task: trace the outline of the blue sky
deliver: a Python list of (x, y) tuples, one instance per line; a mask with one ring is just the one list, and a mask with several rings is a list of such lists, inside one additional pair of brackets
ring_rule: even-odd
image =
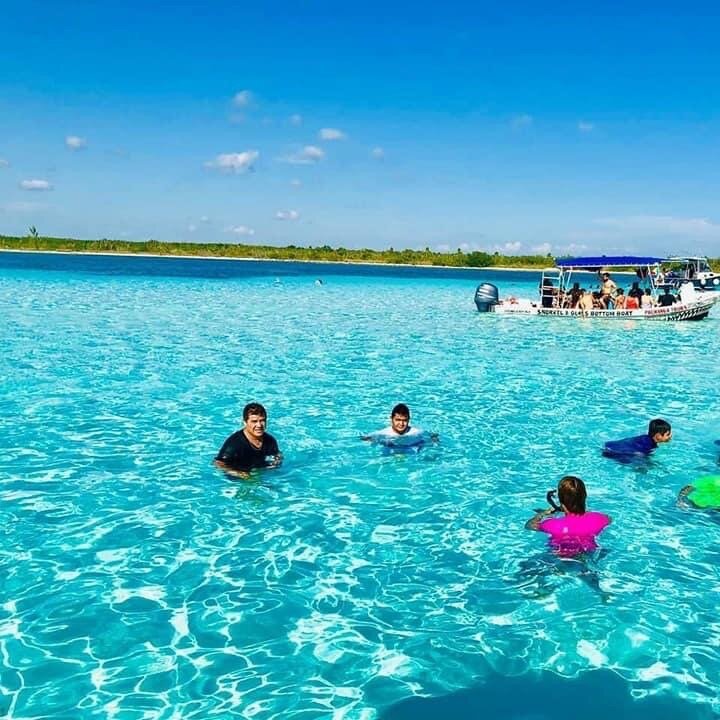
[(24, 234), (32, 224), (43, 234), (75, 237), (340, 246), (486, 250), (510, 253), (693, 252), (720, 255), (720, 6), (700, 3), (429, 3), (369, 2), (352, 6), (326, 2), (15, 2), (3, 2), (0, 32), (0, 234)]

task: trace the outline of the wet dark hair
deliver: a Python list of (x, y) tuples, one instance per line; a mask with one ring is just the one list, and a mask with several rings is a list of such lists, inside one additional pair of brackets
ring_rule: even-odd
[(250, 415), (258, 415), (263, 417), (267, 420), (267, 414), (266, 410), (263, 405), (258, 403), (252, 402), (246, 405), (243, 409), (243, 421), (247, 421)]
[(560, 502), (570, 514), (583, 515), (586, 511), (586, 502), (587, 492), (584, 482), (579, 478), (575, 476), (565, 476), (560, 481), (558, 485), (558, 498)]
[(648, 436), (653, 437), (657, 434), (665, 434), (671, 431), (671, 427), (670, 423), (661, 418), (657, 418), (650, 421), (648, 429)]
[(399, 403), (394, 406), (391, 412), (391, 417), (397, 415), (403, 416), (410, 417), (410, 411), (407, 405), (403, 403)]
[(618, 295), (623, 295), (624, 293), (624, 292), (623, 288), (617, 288), (617, 291), (616, 291)]

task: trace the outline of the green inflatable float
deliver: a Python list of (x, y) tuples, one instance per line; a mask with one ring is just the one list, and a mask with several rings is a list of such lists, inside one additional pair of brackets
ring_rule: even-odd
[(688, 493), (687, 497), (690, 502), (698, 508), (707, 509), (709, 508), (720, 509), (720, 475), (708, 475), (696, 479), (692, 484), (692, 490)]

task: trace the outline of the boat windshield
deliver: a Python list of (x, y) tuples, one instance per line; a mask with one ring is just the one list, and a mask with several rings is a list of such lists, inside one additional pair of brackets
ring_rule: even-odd
[(708, 273), (712, 272), (707, 258), (669, 258), (663, 265), (663, 270), (666, 278), (671, 279), (691, 279), (698, 273)]

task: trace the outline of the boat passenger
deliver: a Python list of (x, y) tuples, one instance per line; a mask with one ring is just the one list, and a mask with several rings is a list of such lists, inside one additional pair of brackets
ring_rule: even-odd
[(267, 412), (261, 404), (252, 402), (246, 405), (243, 410), (243, 428), (230, 435), (223, 444), (214, 461), (215, 465), (230, 475), (241, 478), (248, 478), (250, 470), (266, 467), (278, 467), (282, 461), (282, 454), (279, 449), (276, 439), (266, 431), (267, 419)]
[(655, 302), (652, 296), (650, 288), (646, 288), (640, 303), (642, 308), (650, 308), (654, 306)]
[(567, 295), (568, 303), (569, 308), (577, 308), (581, 297), (584, 291), (580, 287), (579, 282), (575, 282)]
[[(554, 491), (550, 491), (547, 495), (548, 502), (553, 506), (549, 509), (539, 511), (526, 524), (526, 528), (547, 533), (550, 537), (549, 542), (554, 553), (562, 557), (574, 557), (586, 552), (591, 552), (597, 549), (596, 536), (611, 523), (611, 518), (605, 514), (586, 510), (587, 491), (584, 483), (579, 477), (565, 476), (559, 482), (557, 492), (559, 507), (553, 500)], [(562, 512), (563, 516), (549, 517)]]
[(632, 287), (628, 293), (628, 297), (633, 297), (637, 299), (637, 307), (640, 307), (641, 302), (643, 294), (643, 290), (639, 287), (639, 283), (637, 281), (632, 283)]
[(593, 297), (592, 293), (586, 289), (582, 289), (582, 295), (578, 303), (578, 308), (585, 311), (592, 310), (594, 306)]
[(614, 309), (619, 310), (626, 308), (626, 303), (627, 299), (624, 293), (623, 288), (618, 288), (617, 293), (614, 299)]
[(637, 297), (630, 295), (627, 296), (625, 303), (625, 309), (630, 310), (634, 310), (639, 309), (639, 302)]
[(438, 433), (431, 433), (416, 427), (410, 427), (410, 411), (407, 405), (402, 402), (392, 408), (390, 419), (391, 423), (389, 427), (361, 436), (362, 441), (368, 441), (390, 447), (416, 447), (424, 444), (429, 441), (438, 442), (439, 438)]
[(647, 434), (606, 442), (602, 451), (604, 456), (617, 460), (623, 463), (630, 463), (637, 459), (650, 455), (660, 444), (669, 442), (673, 436), (670, 424), (665, 419), (657, 418), (650, 421)]
[(602, 280), (600, 290), (600, 298), (603, 308), (609, 309), (610, 305), (612, 302), (612, 297), (617, 288), (617, 284), (613, 281), (608, 273), (603, 273), (601, 277)]
[(665, 286), (663, 294), (658, 297), (658, 304), (662, 307), (668, 307), (672, 305), (676, 302), (676, 298), (671, 292), (669, 286)]

